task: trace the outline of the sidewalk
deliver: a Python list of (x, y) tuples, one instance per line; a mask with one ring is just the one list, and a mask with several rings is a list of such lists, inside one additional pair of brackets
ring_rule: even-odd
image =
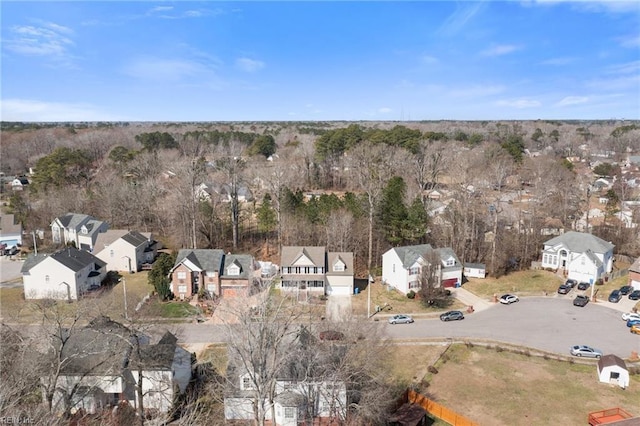
[(459, 301), (467, 306), (473, 306), (474, 311), (478, 312), (482, 310), (487, 309), (496, 304), (475, 295), (462, 287), (457, 288), (451, 289), (452, 294), (456, 297)]

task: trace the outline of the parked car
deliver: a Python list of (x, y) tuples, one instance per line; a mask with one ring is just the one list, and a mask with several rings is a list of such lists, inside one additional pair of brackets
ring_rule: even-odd
[(640, 324), (640, 320), (634, 319), (629, 319), (626, 323), (627, 327), (631, 327), (635, 325), (639, 325)]
[(580, 290), (586, 290), (590, 287), (590, 283), (586, 282), (580, 282), (577, 287), (579, 291)]
[(403, 314), (398, 314), (389, 318), (388, 322), (391, 324), (395, 324), (412, 323), (414, 322), (414, 320), (411, 316)]
[(449, 311), (440, 315), (440, 319), (443, 321), (462, 320), (464, 319), (464, 314), (460, 311)]
[(508, 294), (504, 294), (499, 298), (499, 302), (503, 304), (509, 304), (514, 303), (519, 301), (519, 299), (516, 295)]
[(583, 307), (587, 305), (589, 301), (589, 297), (582, 295), (577, 295), (573, 301), (573, 305), (576, 306)]
[(622, 296), (619, 290), (616, 289), (611, 292), (608, 298), (608, 301), (612, 303), (617, 303), (621, 300)]
[(626, 286), (623, 286), (619, 289), (621, 294), (624, 295), (626, 295), (633, 291), (633, 287), (629, 285), (624, 285)]
[(622, 315), (622, 319), (623, 321), (627, 321), (631, 319), (635, 319), (640, 320), (640, 313), (623, 313)]
[(571, 288), (575, 287), (578, 283), (575, 279), (567, 279), (564, 284), (570, 286)]
[(558, 294), (566, 294), (570, 292), (572, 288), (570, 285), (569, 285), (564, 284), (560, 285), (557, 291)]
[(630, 332), (633, 334), (640, 334), (640, 325), (634, 325), (630, 327)]
[(600, 358), (602, 355), (602, 351), (586, 345), (575, 345), (570, 348), (571, 355), (579, 357), (585, 357)]
[(631, 300), (640, 300), (640, 290), (635, 290), (630, 293), (629, 292), (628, 298)]

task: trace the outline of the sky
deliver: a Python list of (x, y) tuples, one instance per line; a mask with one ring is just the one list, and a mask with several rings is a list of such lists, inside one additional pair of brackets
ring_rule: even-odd
[(321, 1), (246, 2), (126, 1), (1, 1), (1, 39), (0, 112), (2, 121), (214, 121), (445, 120), (627, 119), (640, 119), (640, 2), (536, 0), (508, 1)]

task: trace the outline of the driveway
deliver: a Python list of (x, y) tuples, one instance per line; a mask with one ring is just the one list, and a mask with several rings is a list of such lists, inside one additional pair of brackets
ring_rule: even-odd
[(383, 325), (387, 330), (387, 335), (392, 339), (449, 338), (477, 338), (501, 341), (561, 354), (567, 354), (570, 346), (578, 344), (590, 345), (600, 349), (606, 353), (612, 353), (627, 359), (633, 351), (640, 352), (640, 336), (632, 334), (621, 319), (620, 312), (595, 303), (590, 303), (584, 308), (572, 306), (572, 297), (531, 297), (511, 305), (497, 305), (492, 308), (466, 315), (463, 321), (443, 322), (438, 319), (417, 320), (414, 324), (406, 326)]
[(351, 318), (352, 307), (351, 302), (351, 296), (329, 296), (327, 300), (326, 307), (326, 316), (329, 321), (336, 322), (345, 321)]
[(22, 275), (20, 271), (24, 262), (25, 261), (12, 259), (12, 256), (0, 256), (0, 287), (5, 288), (19, 287), (23, 285), (21, 279)]

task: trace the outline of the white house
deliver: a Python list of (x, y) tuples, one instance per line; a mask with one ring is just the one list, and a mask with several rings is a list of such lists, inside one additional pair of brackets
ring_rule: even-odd
[(63, 300), (77, 300), (79, 296), (93, 288), (99, 287), (106, 276), (105, 262), (88, 252), (79, 250), (73, 247), (68, 247), (52, 254), (34, 254), (28, 257), (22, 266), (21, 270), (23, 277), (25, 299), (42, 299), (47, 298)]
[(152, 239), (151, 233), (140, 233), (136, 231), (118, 230), (109, 230), (97, 236), (94, 251), (95, 255), (106, 263), (108, 271), (120, 271), (132, 273), (141, 270), (143, 264), (148, 264), (153, 262), (157, 253), (158, 243)]
[(629, 386), (629, 374), (625, 362), (620, 358), (612, 354), (601, 356), (598, 362), (597, 367), (598, 377), (600, 382), (604, 383), (617, 385), (624, 389)]
[(24, 176), (19, 176), (21, 177), (17, 177), (11, 181), (11, 186), (13, 191), (21, 191), (23, 190), (25, 186), (29, 184), (29, 182), (28, 178)]
[(121, 324), (106, 317), (98, 317), (83, 328), (71, 331), (60, 355), (67, 361), (62, 364), (59, 376), (52, 375), (41, 377), (41, 384), (50, 387), (56, 379), (53, 406), (54, 412), (62, 412), (66, 409), (71, 412), (82, 409), (89, 413), (95, 413), (103, 409), (109, 409), (124, 400), (135, 409), (140, 403), (136, 387), (142, 374), (143, 405), (145, 409), (167, 412), (171, 409), (177, 392), (184, 393), (192, 375), (192, 362), (190, 353), (177, 345), (177, 338), (167, 331), (156, 344), (150, 344), (148, 337), (134, 332)]
[(405, 294), (412, 290), (417, 292), (421, 286), (420, 278), (424, 267), (431, 261), (438, 261), (438, 278), (441, 286), (452, 287), (462, 282), (462, 274), (463, 268), (461, 262), (451, 248), (434, 249), (430, 244), (417, 245), (392, 248), (382, 255), (382, 282)]
[(15, 218), (13, 214), (0, 214), (0, 245), (4, 244), (8, 248), (17, 246), (22, 245), (22, 225), (15, 222)]
[(568, 278), (586, 282), (594, 283), (612, 271), (613, 263), (613, 253), (614, 245), (591, 234), (570, 231), (545, 242), (542, 252), (541, 268), (562, 269), (567, 273)]
[(98, 234), (108, 230), (108, 224), (85, 214), (69, 213), (56, 218), (51, 223), (52, 236), (54, 244), (69, 244), (73, 243), (77, 248), (89, 251), (93, 251)]
[(486, 265), (479, 263), (464, 263), (464, 275), (469, 278), (486, 278)]

